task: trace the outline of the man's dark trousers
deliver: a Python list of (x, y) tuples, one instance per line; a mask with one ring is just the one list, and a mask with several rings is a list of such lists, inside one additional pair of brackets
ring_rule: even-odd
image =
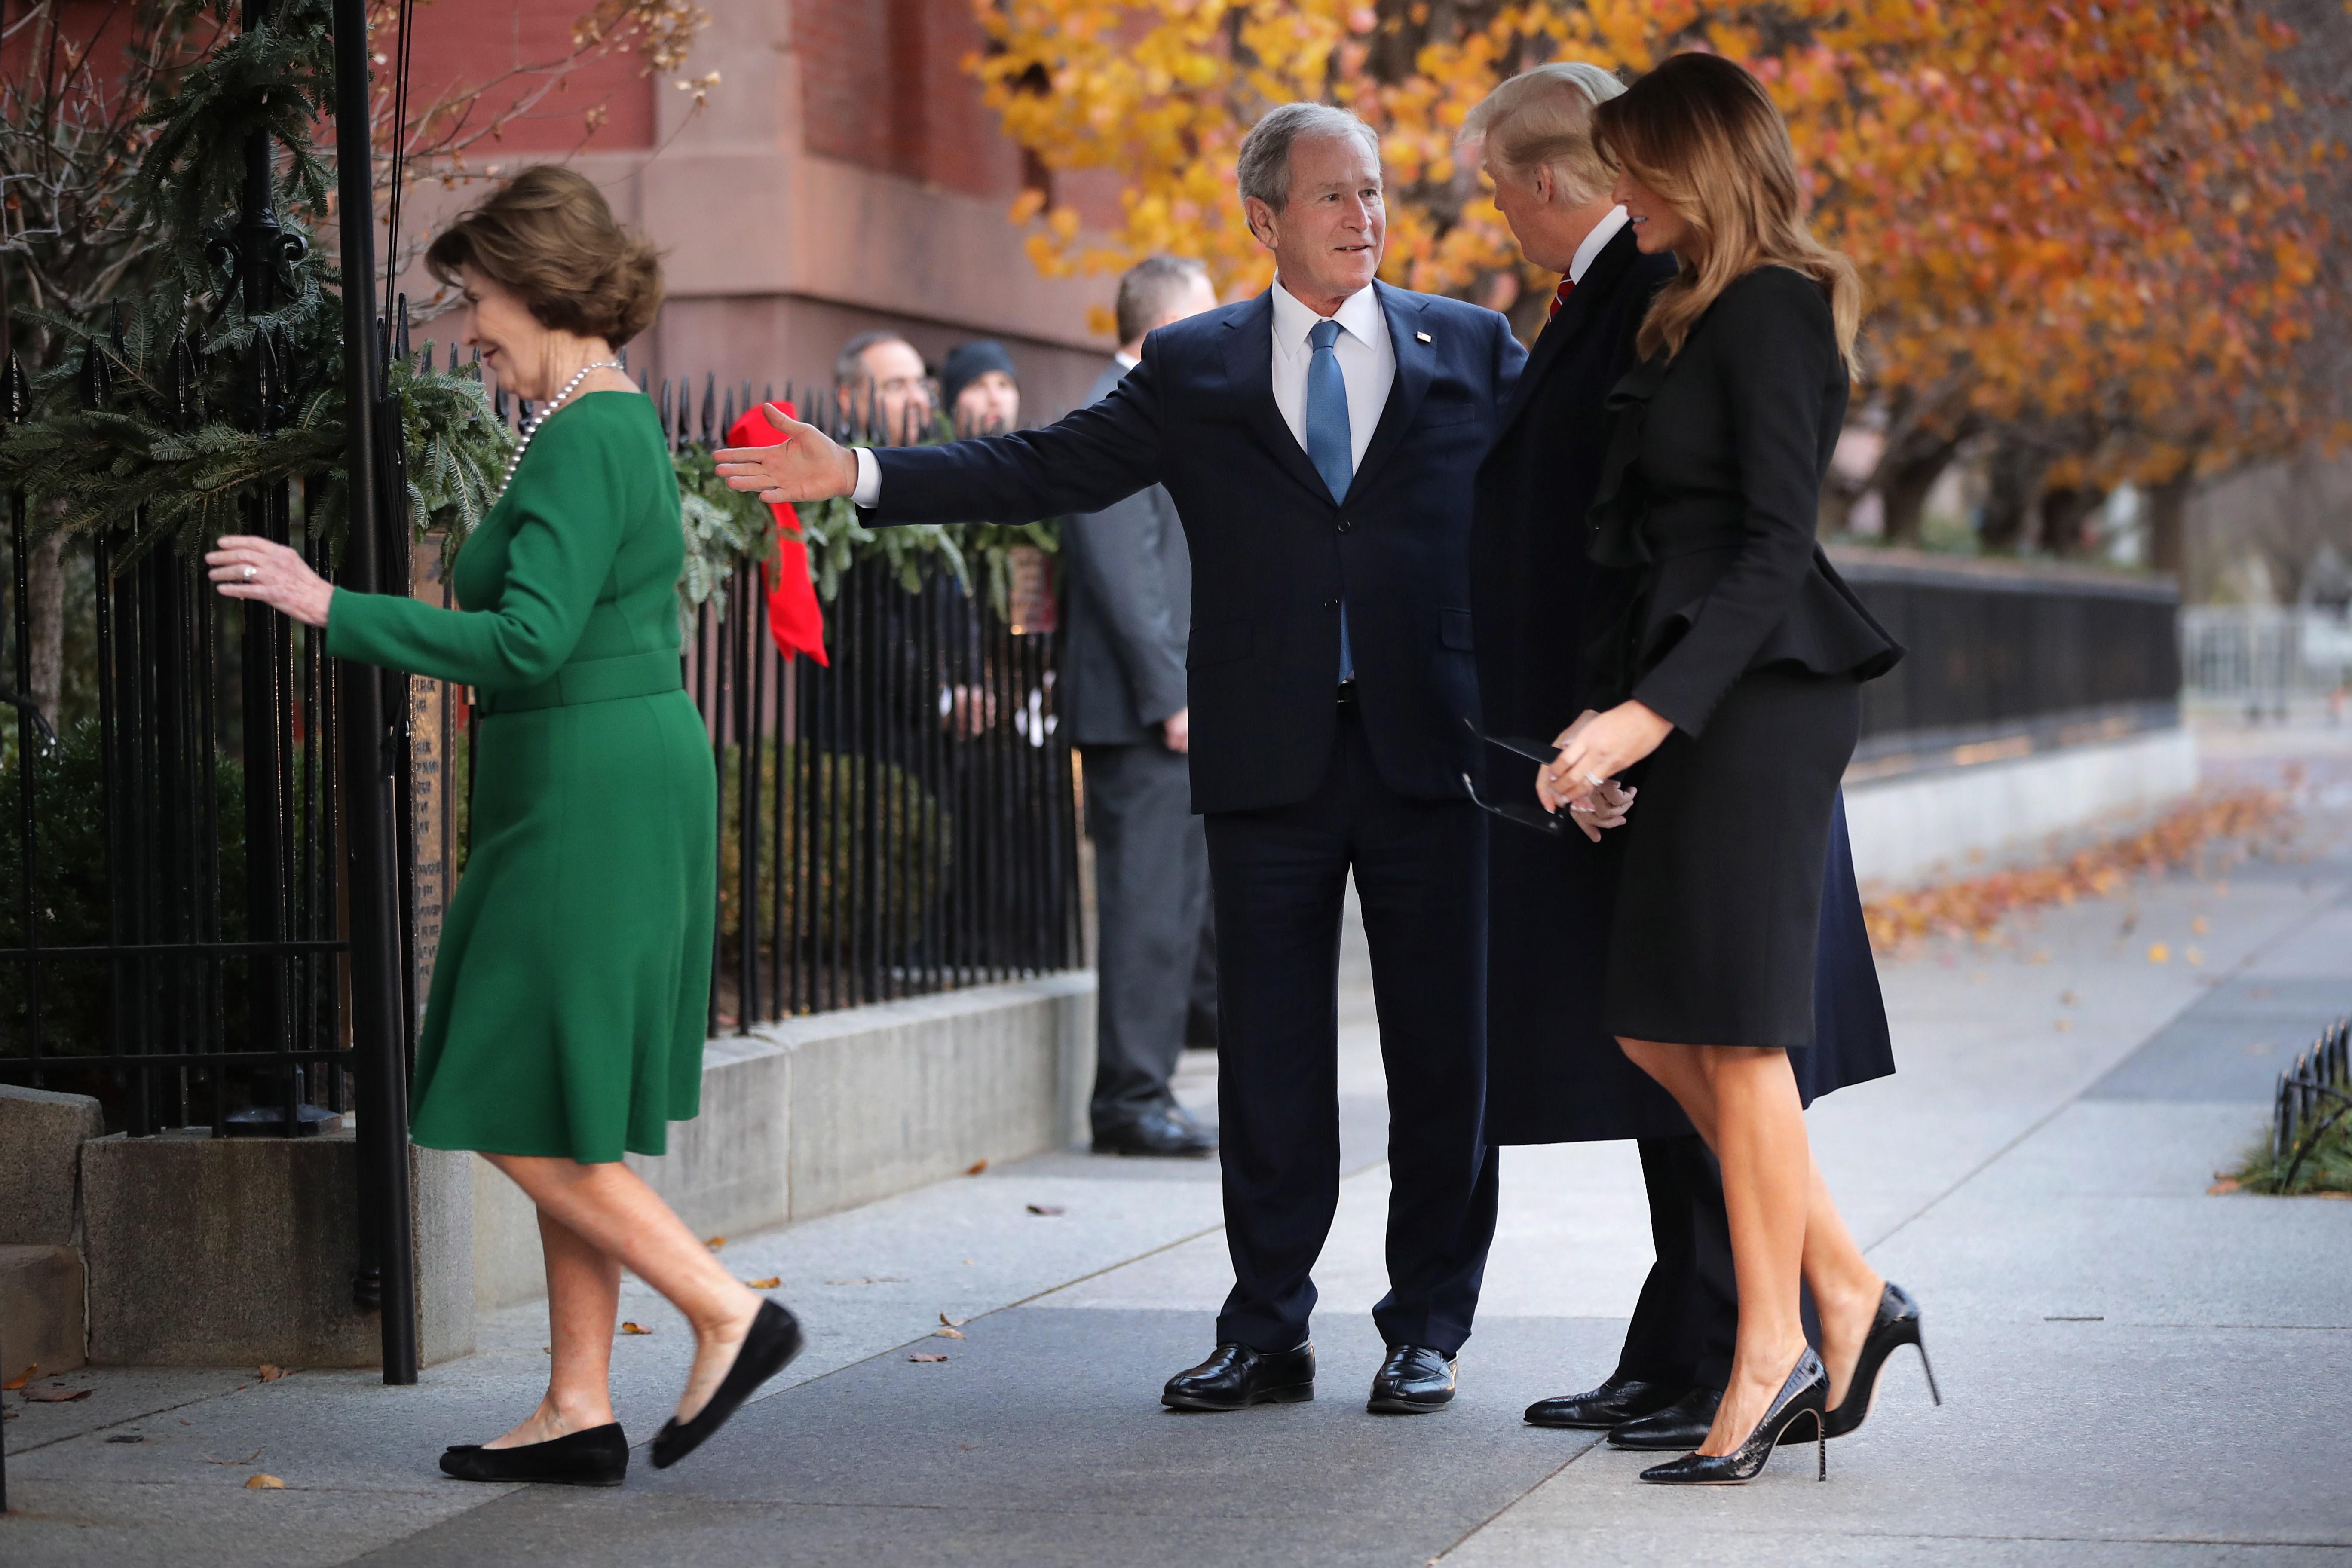
[(1359, 720), (1344, 717), (1326, 779), (1307, 800), (1267, 810), (1211, 814), (1207, 832), (1219, 944), (1220, 1125), (1228, 1235), (1236, 1283), (1220, 1316), (1216, 1336), (1267, 1352), (1290, 1349), (1305, 1339), (1316, 1293), (1309, 1276), (1334, 1215), (1339, 1192), (1336, 984), (1345, 883), (1353, 869), (1372, 963), (1381, 1043), (1390, 1089), (1391, 1198), (1386, 1245), (1391, 1289), (1373, 1310), (1383, 1340), (1454, 1353), (1468, 1336), (1497, 1209), (1496, 1161), (1475, 1132), (1482, 1119), (1486, 827), (1470, 804), (1403, 798), (1382, 782)]
[(1097, 1078), (1090, 1110), (1096, 1137), (1114, 1136), (1171, 1103), (1167, 1087), (1182, 1051), (1187, 1021), (1187, 994), (1199, 963), (1207, 897), (1206, 849), (1202, 823), (1190, 810), (1188, 759), (1157, 740), (1134, 744), (1082, 746), (1087, 832), (1094, 844), (1099, 929)]
[(1638, 1140), (1652, 1225), (1655, 1260), (1645, 1279), (1612, 1380), (1649, 1382), (1670, 1387), (1722, 1389), (1727, 1384), (1737, 1328), (1737, 1294), (1727, 1220), (1717, 1163), (1697, 1134)]

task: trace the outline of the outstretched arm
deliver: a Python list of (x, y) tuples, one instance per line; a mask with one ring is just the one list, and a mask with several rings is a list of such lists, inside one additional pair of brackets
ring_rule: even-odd
[(1148, 346), (1146, 361), (1105, 399), (1043, 428), (932, 447), (872, 450), (863, 460), (875, 465), (880, 481), (877, 493), (859, 493), (860, 457), (770, 404), (764, 415), (787, 438), (781, 446), (721, 448), (716, 455), (719, 473), (737, 490), (757, 491), (765, 502), (802, 502), (855, 495), (860, 505), (874, 507), (877, 522), (971, 521), (1023, 522), (1063, 514), (1097, 511), (1160, 480), (1165, 452)]

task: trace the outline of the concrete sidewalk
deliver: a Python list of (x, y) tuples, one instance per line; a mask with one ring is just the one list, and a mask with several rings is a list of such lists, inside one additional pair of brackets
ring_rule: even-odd
[[(535, 1399), (545, 1373), (541, 1310), (520, 1307), (492, 1323), (483, 1353), (391, 1390), (356, 1373), (93, 1372), (42, 1380), (95, 1391), (74, 1404), (8, 1404), (9, 1484), (22, 1513), (0, 1520), (0, 1563), (2158, 1563), (2352, 1561), (2352, 1203), (2207, 1195), (2212, 1174), (2257, 1133), (2274, 1073), (2352, 998), (2352, 743), (2223, 731), (2207, 736), (2216, 780), (2275, 779), (2290, 753), (2308, 758), (2296, 858), (2178, 876), (2023, 922), (2002, 945), (1940, 944), (1884, 966), (1902, 1073), (1824, 1100), (1811, 1119), (1822, 1165), (1875, 1261), (1921, 1297), (1947, 1404), (1935, 1409), (1910, 1359), (1898, 1359), (1868, 1430), (1832, 1447), (1829, 1484), (1783, 1460), (1753, 1487), (1688, 1493), (1638, 1485), (1639, 1458), (1519, 1422), (1522, 1405), (1605, 1375), (1649, 1256), (1639, 1173), (1629, 1145), (1508, 1151), (1501, 1230), (1455, 1407), (1427, 1419), (1367, 1416), (1361, 1397), (1381, 1351), (1367, 1314), (1381, 1289), (1384, 1098), (1360, 947), (1351, 944), (1343, 1013), (1343, 1201), (1318, 1279), (1319, 1402), (1223, 1416), (1179, 1416), (1158, 1406), (1160, 1381), (1204, 1352), (1228, 1274), (1213, 1166), (1050, 1155), (726, 1247), (741, 1278), (774, 1276), (812, 1331), (810, 1353), (693, 1461), (610, 1492), (472, 1487), (436, 1475), (438, 1448), (500, 1430)], [(687, 1336), (666, 1305), (631, 1287), (622, 1315), (655, 1331), (615, 1345), (622, 1420), (648, 1439), (677, 1394)], [(1213, 1059), (1188, 1067), (1187, 1098), (1212, 1095)], [(962, 1340), (926, 1338), (943, 1316), (961, 1321)], [(244, 1489), (257, 1470), (284, 1479), (286, 1490)]]

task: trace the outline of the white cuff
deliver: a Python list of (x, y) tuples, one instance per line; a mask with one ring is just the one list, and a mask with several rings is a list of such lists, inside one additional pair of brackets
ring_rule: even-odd
[(880, 476), (877, 463), (871, 449), (858, 447), (855, 451), (857, 471), (856, 482), (851, 496), (854, 505), (861, 509), (872, 509), (879, 503)]

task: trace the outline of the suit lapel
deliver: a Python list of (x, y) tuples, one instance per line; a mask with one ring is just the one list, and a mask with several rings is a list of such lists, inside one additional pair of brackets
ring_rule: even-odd
[(1245, 413), (1249, 426), (1279, 465), (1318, 496), (1328, 497), (1329, 492), (1275, 403), (1271, 382), (1272, 334), (1272, 305), (1270, 289), (1226, 321), (1226, 366), (1229, 386)]
[(1435, 346), (1414, 336), (1416, 325), (1426, 306), (1422, 297), (1375, 282), (1374, 287), (1389, 329), (1396, 368), (1391, 394), (1363, 458), (1358, 466), (1349, 493), (1350, 497), (1367, 485), (1399, 447), (1416, 416), (1433, 374)]
[(1591, 322), (1593, 314), (1621, 284), (1638, 252), (1631, 225), (1626, 225), (1596, 256), (1558, 315), (1543, 328), (1514, 388), (1512, 399), (1498, 424), (1495, 445), (1498, 447), (1532, 400), (1543, 379)]

